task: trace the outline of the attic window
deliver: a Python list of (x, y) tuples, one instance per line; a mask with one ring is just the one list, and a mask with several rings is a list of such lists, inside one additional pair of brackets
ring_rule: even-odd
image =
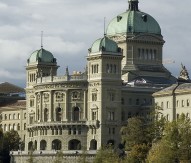
[(144, 22), (147, 22), (147, 15), (142, 15), (142, 18)]
[(119, 22), (122, 18), (122, 16), (117, 16), (117, 22)]

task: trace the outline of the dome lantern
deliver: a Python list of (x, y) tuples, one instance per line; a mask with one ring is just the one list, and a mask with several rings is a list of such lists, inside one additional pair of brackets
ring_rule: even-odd
[(139, 4), (138, 0), (130, 0), (128, 1), (129, 3), (129, 10), (132, 11), (139, 11), (138, 6), (138, 2)]

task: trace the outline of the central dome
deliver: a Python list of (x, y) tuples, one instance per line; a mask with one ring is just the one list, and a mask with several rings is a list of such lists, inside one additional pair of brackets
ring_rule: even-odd
[(127, 34), (146, 33), (152, 34), (161, 35), (161, 29), (158, 23), (153, 17), (146, 13), (139, 11), (138, 6), (138, 0), (129, 0), (129, 9), (125, 12), (119, 15), (112, 19), (112, 20), (109, 24), (107, 30), (107, 35), (109, 36), (123, 34)]

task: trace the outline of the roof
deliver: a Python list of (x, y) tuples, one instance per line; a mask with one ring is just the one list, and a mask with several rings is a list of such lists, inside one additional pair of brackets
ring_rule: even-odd
[(9, 82), (3, 82), (5, 83), (1, 83), (0, 86), (0, 93), (3, 94), (18, 93), (24, 93), (25, 92), (24, 88), (19, 87), (13, 84), (7, 83)]
[(28, 63), (43, 62), (50, 63), (55, 62), (55, 61), (54, 57), (52, 53), (42, 48), (33, 52), (28, 60)]
[(182, 84), (177, 83), (175, 84), (174, 84), (164, 89), (153, 94), (153, 96), (156, 96), (165, 95), (163, 94), (168, 95), (172, 95), (172, 93), (178, 94), (181, 93), (189, 93), (190, 95), (191, 91), (191, 83), (180, 83)]
[(145, 85), (160, 86), (160, 87), (167, 86), (172, 84), (174, 83), (170, 80), (164, 77), (158, 77), (142, 76), (138, 76), (140, 77), (136, 77), (133, 81), (131, 81), (126, 84), (133, 85)]
[(118, 50), (118, 46), (116, 42), (110, 39), (106, 36), (103, 36), (105, 37), (96, 40), (93, 44), (91, 48), (91, 53), (94, 53), (102, 51), (110, 52), (114, 52), (115, 53), (119, 52)]
[[(161, 35), (161, 29), (158, 23), (153, 17), (146, 13), (139, 11), (138, 6), (138, 1), (136, 0), (132, 0), (128, 2), (130, 3), (130, 5), (129, 9), (125, 12), (114, 17), (109, 24), (107, 30), (107, 35), (109, 36), (123, 34), (129, 34), (131, 35), (137, 33), (147, 33), (152, 34)], [(131, 8), (131, 3), (137, 3), (137, 8)]]
[(25, 108), (26, 106), (26, 100), (13, 100), (11, 101), (6, 101), (5, 103), (1, 103), (0, 106), (0, 107), (4, 107), (17, 108), (17, 107), (21, 108)]

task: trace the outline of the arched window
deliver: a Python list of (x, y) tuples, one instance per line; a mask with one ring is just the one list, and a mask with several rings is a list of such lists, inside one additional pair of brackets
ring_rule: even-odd
[(8, 131), (7, 130), (7, 125), (5, 123), (4, 128), (4, 132)]
[(96, 70), (98, 71), (95, 73), (98, 73), (99, 67), (98, 63), (96, 66), (97, 66)]
[(10, 123), (8, 129), (10, 132), (11, 128), (11, 124)]
[(169, 101), (167, 101), (167, 108), (171, 107), (169, 105)]
[(96, 70), (97, 66), (95, 64), (94, 67), (94, 73), (98, 72)]
[(20, 114), (18, 112), (18, 119), (20, 119)]
[(177, 99), (176, 103), (176, 106), (179, 107), (179, 101)]
[(26, 113), (24, 113), (24, 119), (26, 119)]
[(15, 119), (15, 114), (13, 114), (13, 119)]
[(59, 107), (57, 108), (56, 109), (56, 121), (61, 121), (62, 111), (63, 110)]
[(5, 120), (7, 120), (7, 114), (5, 114), (4, 117)]
[(26, 130), (26, 123), (24, 123), (24, 130)]
[(20, 124), (17, 124), (17, 129), (19, 132), (20, 128)]
[(187, 98), (187, 107), (191, 106), (190, 105), (190, 102)]
[(28, 144), (28, 150), (33, 150), (33, 142), (31, 140)]
[(92, 71), (92, 75), (94, 73), (94, 69), (93, 66), (94, 68), (93, 64), (91, 67)]
[(75, 121), (79, 121), (80, 119), (80, 111), (78, 107), (75, 107), (73, 111), (73, 120)]
[(184, 101), (183, 99), (182, 101), (182, 107), (184, 107), (185, 106)]
[(62, 144), (60, 140), (56, 139), (52, 141), (52, 149), (57, 150), (61, 150)]
[(48, 120), (48, 109), (46, 107), (44, 110), (44, 122), (47, 122)]
[(68, 144), (68, 149), (71, 150), (81, 150), (81, 142), (79, 140), (75, 139), (71, 140), (70, 140)]
[(16, 130), (15, 124), (13, 124), (13, 130)]
[(169, 121), (169, 115), (167, 113), (166, 117), (166, 120)]
[(37, 141), (35, 139), (34, 148), (36, 151), (37, 149)]
[(44, 140), (41, 140), (40, 143), (40, 150), (46, 150), (47, 144), (48, 143)]
[(177, 114), (177, 121), (179, 118), (179, 114)]
[(97, 141), (94, 139), (93, 138), (90, 142), (90, 150), (97, 150)]
[(11, 118), (11, 114), (9, 114), (9, 121)]

